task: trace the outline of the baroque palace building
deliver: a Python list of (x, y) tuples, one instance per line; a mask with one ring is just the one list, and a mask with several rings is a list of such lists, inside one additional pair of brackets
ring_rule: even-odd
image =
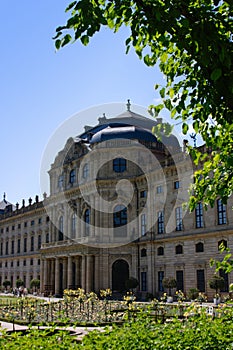
[[(86, 126), (84, 132), (77, 137), (68, 139), (65, 146), (57, 155), (49, 171), (50, 181), (50, 196), (45, 195), (41, 202), (37, 195), (34, 202), (31, 198), (26, 206), (25, 202), (13, 205), (6, 200), (5, 195), (0, 205), (0, 284), (9, 279), (13, 288), (17, 279), (22, 279), (26, 287), (30, 287), (30, 280), (37, 278), (41, 281), (41, 292), (54, 295), (62, 295), (64, 289), (82, 287), (86, 292), (110, 288), (116, 293), (124, 291), (126, 279), (133, 276), (140, 282), (136, 292), (143, 298), (149, 293), (159, 297), (163, 292), (162, 281), (164, 277), (174, 277), (177, 281), (177, 288), (187, 293), (190, 288), (197, 288), (211, 297), (214, 292), (209, 289), (208, 281), (215, 271), (208, 266), (211, 258), (220, 259), (219, 245), (222, 243), (231, 249), (233, 248), (233, 222), (232, 197), (226, 206), (218, 199), (214, 208), (205, 211), (201, 202), (191, 214), (181, 205), (188, 200), (188, 188), (192, 180), (193, 165), (185, 149), (185, 142), (182, 150), (174, 134), (167, 137), (162, 133), (159, 139), (152, 134), (152, 128), (161, 123), (132, 112), (128, 101), (126, 112), (113, 118), (100, 117), (95, 127)], [(232, 277), (220, 272), (225, 280), (224, 292), (228, 291), (229, 283), (233, 282)], [(205, 146), (199, 148), (206, 152)]]

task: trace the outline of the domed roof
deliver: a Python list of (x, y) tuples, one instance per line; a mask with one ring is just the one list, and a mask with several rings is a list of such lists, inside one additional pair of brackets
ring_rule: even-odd
[(133, 126), (114, 126), (117, 124), (111, 125), (110, 123), (110, 125), (94, 134), (90, 142), (92, 144), (101, 142), (113, 139), (131, 139), (144, 141), (153, 142), (157, 142), (157, 138), (149, 131), (145, 129), (139, 127)]

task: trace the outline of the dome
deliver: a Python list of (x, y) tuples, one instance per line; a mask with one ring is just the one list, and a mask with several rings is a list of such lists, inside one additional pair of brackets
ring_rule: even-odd
[(133, 126), (124, 126), (112, 127), (110, 124), (109, 126), (101, 130), (95, 134), (93, 136), (90, 142), (92, 144), (101, 142), (114, 139), (131, 139), (150, 142), (157, 142), (157, 138), (149, 131), (145, 129), (139, 127)]

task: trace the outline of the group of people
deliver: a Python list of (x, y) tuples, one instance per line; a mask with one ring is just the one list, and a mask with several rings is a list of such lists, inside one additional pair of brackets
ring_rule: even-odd
[(13, 287), (13, 295), (18, 297), (22, 297), (23, 295), (23, 297), (27, 296), (28, 292), (27, 288), (25, 288), (22, 286), (18, 287), (20, 288), (15, 287), (14, 289)]

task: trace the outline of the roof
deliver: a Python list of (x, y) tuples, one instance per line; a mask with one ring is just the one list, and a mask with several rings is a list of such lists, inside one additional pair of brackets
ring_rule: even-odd
[(157, 142), (157, 140), (155, 136), (149, 131), (145, 129), (139, 127), (133, 126), (117, 126), (117, 127), (110, 124), (110, 125), (94, 134), (90, 142), (92, 144), (105, 141), (112, 139), (132, 139), (145, 141), (152, 142)]

